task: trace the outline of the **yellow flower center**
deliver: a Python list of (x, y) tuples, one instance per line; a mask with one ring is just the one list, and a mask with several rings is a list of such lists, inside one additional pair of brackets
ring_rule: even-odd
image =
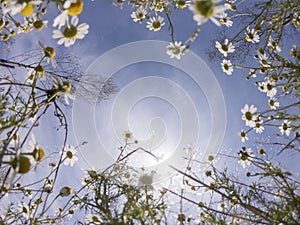
[(32, 14), (34, 11), (34, 5), (31, 3), (27, 3), (25, 7), (22, 9), (20, 13), (24, 16), (27, 17), (31, 15), (32, 15)]
[(64, 81), (63, 83), (64, 89), (66, 92), (70, 92), (70, 91), (72, 87), (72, 85), (68, 82)]
[(213, 16), (214, 12), (214, 7), (215, 7), (213, 2), (210, 0), (198, 0), (195, 5), (195, 8), (197, 13), (202, 15), (203, 16), (208, 18), (212, 16)]
[(44, 22), (42, 20), (38, 20), (34, 22), (33, 25), (34, 28), (39, 31), (43, 29), (44, 25)]
[(21, 156), (19, 158), (15, 158), (11, 163), (12, 167), (19, 173), (25, 174), (26, 173), (30, 170), (31, 165), (30, 161), (27, 157)]
[(45, 56), (50, 58), (54, 58), (55, 57), (56, 53), (54, 49), (55, 48), (50, 47), (46, 47), (44, 50)]
[(83, 9), (83, 2), (80, 0), (79, 0), (75, 3), (72, 3), (68, 9), (68, 14), (72, 16), (75, 16), (81, 13)]
[(185, 8), (186, 6), (186, 4), (185, 0), (179, 0), (177, 3), (178, 7), (181, 9)]

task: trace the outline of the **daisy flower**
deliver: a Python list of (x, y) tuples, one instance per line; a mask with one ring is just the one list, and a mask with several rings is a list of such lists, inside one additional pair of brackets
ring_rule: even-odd
[(278, 99), (272, 98), (268, 100), (268, 104), (270, 107), (270, 108), (275, 110), (278, 106), (279, 108), (279, 102), (276, 100)]
[(57, 79), (53, 78), (53, 84), (54, 86), (58, 91), (63, 93), (64, 95), (65, 102), (68, 106), (69, 104), (69, 99), (75, 100), (75, 96), (71, 93), (70, 92), (72, 87), (71, 83), (65, 81), (63, 82), (59, 79)]
[(85, 219), (85, 223), (89, 224), (93, 224), (98, 225), (99, 223), (99, 225), (103, 223), (103, 222), (99, 216), (95, 214), (90, 214), (88, 215), (87, 215)]
[(282, 124), (281, 125), (280, 127), (279, 125), (279, 129), (282, 135), (287, 134), (285, 135), (289, 136), (292, 128), (291, 129), (290, 124), (291, 122), (287, 120), (284, 120)]
[(246, 135), (246, 132), (242, 130), (239, 134), (240, 138), (241, 136), (241, 141), (244, 142), (249, 139)]
[(68, 166), (68, 165), (73, 166), (78, 159), (76, 155), (74, 155), (78, 152), (76, 150), (73, 146), (69, 145), (66, 145), (63, 152), (63, 156), (62, 156), (64, 160), (64, 164)]
[(187, 7), (188, 6), (190, 6), (191, 2), (192, 1), (184, 0), (178, 0), (176, 3), (176, 7), (180, 9), (183, 9)]
[(220, 22), (220, 24), (225, 25), (228, 27), (230, 27), (234, 24), (233, 23), (229, 18), (225, 12), (224, 11), (221, 15)]
[(215, 18), (221, 18), (221, 14), (228, 9), (228, 7), (224, 5), (220, 5), (216, 6), (217, 3), (221, 2), (221, 0), (193, 0), (191, 6), (188, 8), (195, 13), (194, 14), (193, 18), (197, 23), (199, 25), (204, 23), (209, 19), (218, 26), (220, 26), (220, 25), (219, 21)]
[(59, 194), (61, 197), (65, 197), (70, 195), (73, 191), (71, 187), (67, 186), (66, 186), (62, 188), (61, 187)]
[(167, 54), (172, 58), (176, 57), (179, 60), (184, 53), (184, 52), (186, 48), (186, 46), (181, 43), (183, 42), (179, 42), (175, 41), (174, 43), (171, 42), (167, 47)]
[(255, 122), (255, 124), (254, 128), (256, 132), (257, 133), (261, 134), (264, 130), (264, 127), (262, 125), (263, 121), (261, 120), (259, 120)]
[(147, 13), (147, 11), (142, 7), (138, 8), (135, 12), (132, 12), (131, 17), (132, 17), (134, 22), (140, 22), (140, 24), (145, 17)]
[(147, 27), (149, 30), (158, 31), (162, 28), (161, 27), (166, 23), (162, 22), (164, 21), (164, 18), (160, 16), (158, 16), (156, 17), (150, 18), (149, 22), (148, 20), (147, 23)]
[(260, 38), (256, 31), (252, 28), (251, 31), (249, 27), (247, 27), (247, 33), (245, 33), (246, 35), (246, 41), (254, 43), (258, 43), (259, 42), (259, 38)]
[(25, 217), (23, 218), (28, 219), (30, 215), (30, 213), (28, 205), (23, 203), (24, 202), (19, 202), (18, 207), (19, 205), (19, 212), (21, 213), (22, 217)]
[(274, 41), (271, 36), (270, 36), (267, 46), (271, 47), (276, 53), (282, 52), (281, 51), (281, 49), (279, 45), (278, 46), (278, 42)]
[(35, 161), (39, 162), (43, 158), (45, 154), (43, 149), (39, 146), (37, 141), (36, 141), (34, 133), (33, 135), (32, 133), (31, 138), (26, 149), (29, 152), (31, 152), (33, 157)]
[(233, 44), (231, 43), (229, 43), (228, 39), (225, 39), (223, 44), (222, 44), (217, 41), (216, 40), (215, 46), (226, 58), (227, 56), (228, 53), (233, 53), (235, 50), (235, 48)]
[(257, 108), (253, 105), (252, 105), (249, 107), (247, 103), (241, 110), (242, 114), (243, 114), (242, 117), (242, 121), (243, 119), (246, 123), (246, 126), (253, 127), (255, 127), (255, 123), (256, 115), (254, 114), (257, 110)]
[(230, 60), (223, 59), (222, 64), (221, 62), (223, 73), (224, 71), (227, 75), (231, 75), (233, 71), (233, 67)]
[(251, 165), (251, 161), (248, 159), (255, 156), (252, 151), (251, 148), (243, 148), (243, 151), (240, 151), (238, 154), (240, 158), (238, 162), (244, 169), (247, 166)]
[(60, 30), (54, 30), (53, 33), (52, 37), (55, 39), (60, 38), (60, 40), (58, 40), (57, 44), (60, 45), (64, 44), (66, 48), (74, 44), (77, 38), (78, 39), (83, 39), (88, 32), (89, 25), (85, 23), (81, 24), (77, 27), (76, 27), (78, 23), (79, 20), (77, 16), (73, 16), (71, 20), (71, 23), (65, 27), (63, 32)]
[(266, 54), (259, 54), (259, 56), (260, 62), (259, 62), (262, 67), (270, 67), (270, 65), (267, 60), (268, 58)]

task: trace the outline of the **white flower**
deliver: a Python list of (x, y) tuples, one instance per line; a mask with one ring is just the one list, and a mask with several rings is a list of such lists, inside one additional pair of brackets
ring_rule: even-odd
[(264, 127), (262, 125), (263, 121), (261, 120), (259, 120), (255, 122), (255, 124), (254, 128), (256, 132), (257, 133), (261, 134), (264, 130)]
[(279, 108), (279, 102), (276, 100), (278, 99), (272, 98), (268, 100), (268, 104), (270, 107), (270, 108), (275, 110), (278, 106)]
[(279, 126), (280, 131), (282, 135), (287, 134), (285, 135), (289, 136), (292, 128), (291, 129), (290, 124), (291, 122), (287, 120), (284, 120), (282, 124), (280, 125), (282, 126)]
[(222, 17), (222, 13), (228, 9), (228, 7), (224, 5), (220, 5), (216, 6), (217, 3), (221, 2), (221, 0), (192, 0), (192, 4), (189, 8), (190, 10), (194, 12), (194, 14), (193, 18), (197, 23), (199, 25), (204, 23), (209, 19), (218, 26), (220, 26), (220, 25), (219, 21), (215, 18), (220, 18)]
[(166, 23), (162, 22), (164, 21), (164, 18), (160, 16), (158, 16), (156, 17), (150, 18), (149, 22), (148, 20), (147, 23), (147, 27), (149, 30), (158, 31), (162, 28), (161, 27)]
[(167, 54), (172, 58), (176, 57), (179, 60), (184, 53), (184, 52), (186, 48), (186, 46), (181, 43), (183, 42), (179, 42), (175, 41), (174, 43), (170, 43), (167, 47)]
[(71, 93), (70, 92), (72, 87), (71, 83), (65, 81), (63, 82), (59, 79), (57, 79), (53, 78), (53, 84), (54, 86), (58, 91), (63, 93), (64, 95), (65, 102), (68, 106), (69, 104), (69, 98), (73, 100), (75, 99), (75, 96)]
[(238, 162), (244, 169), (247, 166), (251, 165), (251, 161), (248, 159), (255, 156), (252, 151), (251, 148), (243, 148), (243, 151), (240, 151), (238, 154), (240, 158)]
[(61, 12), (61, 14), (56, 17), (53, 21), (53, 27), (59, 26), (58, 27), (58, 29), (61, 29), (61, 27), (65, 26), (68, 19), (68, 12), (69, 11), (65, 10)]
[(259, 36), (256, 31), (252, 28), (251, 31), (249, 27), (247, 27), (247, 33), (245, 33), (246, 35), (246, 41), (254, 43), (258, 43), (259, 41)]
[(247, 138), (246, 133), (243, 129), (239, 134), (241, 138), (241, 141), (244, 142), (249, 139), (248, 138), (248, 136)]
[(249, 107), (247, 103), (241, 110), (242, 114), (243, 112), (242, 119), (243, 120), (246, 122), (246, 126), (252, 127), (256, 127), (255, 126), (256, 115), (254, 114), (257, 110), (257, 108), (253, 105), (252, 105)]
[(30, 213), (28, 205), (24, 204), (23, 202), (19, 202), (18, 207), (19, 205), (19, 210), (22, 216), (26, 219), (28, 219), (30, 215)]
[(78, 39), (83, 39), (88, 32), (89, 25), (85, 23), (81, 24), (77, 27), (78, 21), (79, 21), (77, 16), (73, 16), (71, 20), (71, 24), (65, 27), (63, 32), (60, 30), (54, 30), (53, 33), (52, 37), (55, 39), (60, 38), (57, 43), (60, 45), (64, 44), (66, 48), (74, 44), (77, 38)]
[(138, 8), (135, 12), (132, 12), (131, 17), (132, 17), (134, 22), (140, 22), (140, 24), (145, 17), (147, 13), (147, 11), (143, 8), (142, 7)]
[(76, 150), (73, 146), (69, 145), (66, 145), (63, 152), (63, 156), (62, 156), (64, 160), (64, 164), (67, 165), (73, 166), (78, 159), (76, 155), (75, 155), (77, 151)]
[(100, 224), (104, 223), (103, 222), (99, 216), (95, 214), (88, 214), (85, 219), (85, 223), (90, 224), (96, 225)]
[(258, 87), (261, 92), (267, 93), (267, 96), (271, 98), (273, 98), (276, 94), (277, 93), (276, 84), (274, 81), (270, 81), (268, 78), (265, 82), (262, 82), (258, 84)]
[(177, 0), (176, 5), (177, 8), (182, 9), (187, 8), (185, 7), (190, 6), (191, 2), (192, 1), (184, 0)]
[(233, 67), (230, 60), (223, 59), (222, 64), (221, 62), (223, 73), (224, 71), (227, 75), (231, 75), (233, 71)]
[(220, 24), (225, 25), (228, 27), (231, 27), (233, 24), (233, 22), (228, 18), (226, 13), (224, 12), (223, 12), (220, 19)]
[(278, 46), (278, 42), (274, 41), (271, 36), (270, 36), (267, 46), (271, 47), (274, 51), (278, 53), (281, 52), (281, 49), (279, 45)]
[(266, 54), (260, 55), (262, 54), (259, 54), (260, 64), (262, 67), (270, 67), (270, 65), (267, 61), (268, 58)]
[(235, 51), (235, 47), (234, 46), (232, 43), (229, 43), (228, 39), (225, 39), (223, 44), (221, 44), (217, 41), (216, 40), (215, 46), (226, 58), (227, 56), (228, 53), (233, 53)]
[(155, 12), (160, 12), (164, 11), (164, 7), (168, 4), (165, 0), (162, 0), (158, 1), (153, 1), (152, 5), (153, 4), (150, 8), (152, 10), (157, 11)]

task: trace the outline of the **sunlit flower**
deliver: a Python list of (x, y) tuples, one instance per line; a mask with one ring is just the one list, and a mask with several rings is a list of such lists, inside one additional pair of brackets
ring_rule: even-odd
[(23, 203), (24, 202), (19, 202), (18, 207), (19, 205), (19, 212), (21, 213), (22, 217), (25, 217), (23, 218), (28, 219), (30, 215), (30, 213), (28, 205)]
[(276, 84), (275, 82), (268, 79), (268, 80), (264, 81), (266, 82), (259, 83), (259, 90), (261, 90), (263, 92), (267, 93), (267, 96), (271, 98), (272, 98), (276, 95), (277, 91)]
[(233, 67), (230, 60), (223, 59), (222, 64), (221, 62), (223, 73), (224, 71), (227, 75), (231, 75), (233, 71)]
[(270, 108), (275, 110), (278, 106), (279, 108), (279, 102), (276, 100), (278, 99), (272, 98), (268, 100), (268, 104), (270, 107)]
[(64, 44), (66, 48), (74, 44), (77, 38), (78, 39), (83, 39), (88, 32), (89, 25), (85, 23), (81, 24), (77, 27), (78, 21), (79, 21), (77, 16), (73, 16), (71, 20), (71, 23), (65, 27), (63, 32), (60, 30), (54, 30), (53, 33), (52, 37), (55, 39), (60, 38), (57, 43), (60, 45)]
[(53, 78), (53, 84), (54, 86), (58, 91), (63, 93), (64, 95), (65, 102), (68, 106), (69, 104), (69, 99), (75, 100), (75, 96), (70, 92), (72, 87), (71, 83), (66, 81), (64, 81), (64, 82), (59, 79), (57, 79)]
[(215, 45), (218, 50), (219, 50), (226, 58), (228, 53), (233, 53), (235, 50), (235, 48), (233, 44), (231, 43), (229, 43), (228, 39), (225, 39), (223, 44), (222, 44), (217, 41), (216, 41)]
[(147, 13), (147, 11), (142, 7), (138, 8), (135, 12), (132, 12), (131, 17), (132, 17), (134, 22), (140, 22), (140, 24), (145, 17)]
[(87, 215), (85, 219), (85, 223), (90, 224), (96, 224), (94, 225), (102, 224), (103, 222), (99, 216), (95, 214), (90, 214), (88, 215)]
[(217, 3), (221, 2), (221, 0), (193, 0), (191, 6), (190, 5), (190, 10), (194, 12), (194, 14), (193, 18), (197, 23), (199, 25), (204, 23), (209, 19), (218, 26), (220, 26), (220, 25), (219, 21), (215, 18), (221, 18), (222, 13), (228, 9), (228, 7), (224, 5), (220, 5), (216, 6)]
[(242, 114), (243, 112), (242, 119), (243, 120), (246, 122), (246, 126), (252, 127), (256, 127), (255, 126), (256, 115), (254, 114), (257, 110), (257, 108), (253, 105), (252, 105), (249, 107), (247, 103), (241, 110)]
[(44, 150), (38, 145), (38, 143), (35, 138), (35, 136), (32, 132), (31, 138), (28, 145), (26, 149), (26, 151), (31, 152), (34, 159), (34, 160), (38, 162), (38, 161), (42, 160), (42, 157), (43, 159), (45, 152), (44, 154)]
[(65, 26), (68, 19), (68, 12), (69, 11), (65, 10), (61, 12), (61, 14), (56, 17), (53, 21), (53, 27), (59, 26), (58, 27), (58, 29), (61, 29), (61, 27)]
[(191, 2), (192, 1), (184, 0), (177, 0), (176, 5), (177, 8), (182, 9), (187, 8), (185, 7), (190, 6)]
[(251, 165), (251, 161), (248, 159), (250, 159), (255, 156), (252, 151), (251, 148), (243, 148), (243, 150), (238, 153), (238, 154), (240, 158), (238, 162), (244, 169), (247, 166)]
[(176, 57), (179, 60), (184, 53), (184, 52), (186, 48), (186, 46), (181, 43), (183, 42), (179, 42), (175, 41), (174, 43), (171, 42), (167, 47), (167, 54), (172, 58)]
[(62, 155), (64, 162), (64, 164), (67, 165), (73, 166), (78, 159), (76, 155), (74, 155), (78, 152), (77, 151), (74, 147), (70, 145), (66, 145), (63, 152), (63, 157)]
[(225, 25), (228, 27), (230, 27), (234, 24), (233, 23), (229, 18), (225, 12), (224, 11), (221, 15), (220, 22), (220, 24)]
[(148, 20), (147, 23), (147, 27), (149, 30), (158, 31), (162, 28), (161, 27), (166, 23), (162, 22), (164, 21), (164, 18), (160, 16), (158, 16), (156, 17), (150, 18), (149, 22)]
[(282, 126), (279, 126), (280, 131), (282, 135), (287, 134), (285, 135), (289, 136), (292, 128), (291, 129), (290, 124), (291, 122), (287, 120), (284, 120), (282, 124), (280, 125)]
[(249, 27), (247, 27), (246, 40), (246, 41), (254, 43), (258, 43), (259, 41), (259, 36), (256, 31), (252, 28), (251, 31)]
[(268, 58), (266, 54), (259, 54), (259, 56), (260, 62), (259, 62), (262, 67), (270, 67), (270, 65), (267, 60)]
[(281, 52), (281, 48), (280, 47), (276, 41), (271, 38), (273, 37), (270, 36), (267, 46), (271, 47), (274, 51), (278, 53)]
[(241, 141), (244, 142), (247, 140), (248, 140), (248, 138), (245, 131), (242, 130), (239, 134), (241, 138)]
[(73, 191), (71, 187), (67, 186), (66, 186), (61, 189), (60, 190), (59, 194), (61, 197), (65, 197), (70, 195)]
[(262, 125), (263, 121), (261, 120), (257, 120), (259, 121), (255, 121), (255, 125), (254, 128), (256, 132), (257, 133), (261, 134), (264, 130), (264, 127)]

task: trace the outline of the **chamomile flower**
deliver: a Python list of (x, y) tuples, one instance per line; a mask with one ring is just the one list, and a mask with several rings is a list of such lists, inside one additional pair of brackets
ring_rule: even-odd
[(231, 75), (233, 71), (233, 66), (230, 60), (223, 59), (222, 64), (221, 62), (223, 73), (224, 71), (227, 75)]
[(264, 127), (262, 126), (263, 122), (262, 120), (257, 120), (259, 121), (255, 121), (255, 123), (254, 130), (257, 131), (255, 132), (260, 134), (264, 131)]
[(244, 120), (246, 124), (246, 126), (253, 127), (255, 127), (255, 123), (256, 117), (255, 112), (256, 114), (257, 108), (253, 105), (252, 105), (249, 107), (247, 103), (241, 110), (242, 114), (243, 114), (242, 116), (242, 120)]
[(31, 153), (35, 161), (39, 162), (40, 161), (41, 161), (45, 154), (44, 151), (39, 145), (35, 138), (35, 135), (33, 134), (32, 133), (31, 138), (26, 149), (26, 151)]
[(243, 150), (238, 153), (238, 154), (240, 158), (238, 162), (244, 169), (247, 166), (251, 165), (251, 161), (248, 159), (250, 159), (255, 156), (252, 151), (251, 148), (243, 148)]
[(90, 224), (96, 225), (100, 224), (99, 225), (103, 223), (103, 222), (99, 216), (95, 214), (88, 214), (85, 219), (85, 223)]
[(132, 17), (134, 22), (140, 22), (140, 24), (145, 17), (147, 13), (147, 11), (142, 7), (138, 8), (135, 12), (132, 12), (131, 17)]
[(190, 6), (191, 2), (192, 1), (184, 0), (177, 0), (176, 5), (177, 8), (182, 9), (187, 8), (185, 7)]
[(176, 57), (179, 60), (184, 53), (185, 49), (186, 51), (186, 46), (181, 43), (183, 42), (179, 42), (175, 41), (174, 43), (170, 43), (167, 47), (167, 54), (172, 58)]
[(269, 104), (270, 108), (275, 110), (278, 106), (279, 108), (279, 103), (276, 98), (270, 98), (268, 101), (268, 106)]
[(164, 18), (160, 16), (158, 16), (156, 17), (150, 18), (148, 22), (147, 20), (147, 27), (149, 30), (158, 31), (159, 31), (164, 24), (165, 24), (164, 22)]
[(245, 131), (243, 129), (239, 134), (241, 138), (241, 141), (244, 142), (249, 139), (247, 136)]
[(55, 39), (60, 38), (57, 43), (59, 45), (60, 45), (64, 44), (66, 48), (74, 44), (77, 38), (78, 39), (83, 39), (88, 32), (89, 26), (89, 25), (85, 23), (81, 24), (77, 27), (76, 27), (78, 23), (79, 20), (77, 16), (73, 16), (71, 20), (71, 23), (64, 28), (63, 32), (60, 30), (54, 30), (53, 33), (52, 37)]
[(225, 12), (224, 11), (221, 15), (220, 22), (221, 25), (227, 25), (225, 26), (230, 27), (234, 24), (233, 23), (229, 18)]
[(275, 81), (272, 81), (268, 79), (267, 81), (261, 83), (262, 86), (263, 84), (263, 89), (262, 91), (268, 94), (266, 95), (271, 98), (272, 98), (277, 94), (277, 90)]
[(285, 135), (289, 136), (292, 128), (291, 129), (290, 124), (291, 122), (287, 120), (284, 120), (282, 124), (281, 125), (280, 127), (279, 125), (279, 129), (282, 135), (287, 134)]
[(279, 46), (277, 41), (273, 40), (271, 36), (270, 36), (267, 46), (271, 47), (276, 53), (277, 53), (281, 52), (281, 47)]
[(257, 33), (252, 27), (251, 31), (249, 27), (247, 27), (247, 33), (245, 33), (246, 35), (246, 41), (249, 42), (254, 43), (258, 43), (260, 39), (259, 35)]
[(215, 46), (226, 58), (227, 56), (228, 53), (233, 53), (235, 50), (235, 48), (233, 44), (231, 43), (229, 43), (228, 39), (225, 39), (223, 44), (222, 44), (217, 41), (216, 40)]
[(64, 162), (64, 164), (68, 166), (68, 165), (73, 166), (78, 159), (76, 155), (74, 155), (78, 152), (77, 151), (74, 147), (70, 145), (66, 145), (63, 152), (63, 157), (62, 155)]
[[(68, 106), (69, 104), (69, 99), (75, 100), (75, 96), (70, 92), (72, 87), (71, 83), (66, 81), (64, 81), (64, 82), (59, 79), (57, 79), (53, 78), (53, 83), (54, 87), (58, 90), (56, 91), (63, 93), (64, 95), (65, 102)], [(56, 93), (58, 94), (60, 93)]]
[(25, 217), (23, 218), (28, 219), (30, 215), (30, 211), (28, 205), (23, 203), (24, 202), (19, 202), (18, 207), (19, 205), (19, 212), (21, 213), (22, 217)]
[(265, 67), (270, 67), (270, 65), (268, 61), (267, 60), (268, 58), (266, 54), (259, 54), (259, 57), (260, 61), (259, 62), (261, 66), (267, 68)]
[(224, 5), (215, 5), (220, 2), (222, 1), (220, 0), (193, 0), (191, 6), (188, 8), (195, 13), (194, 14), (193, 18), (197, 23), (199, 25), (204, 23), (209, 19), (218, 26), (220, 26), (220, 25), (219, 21), (215, 18), (221, 18), (222, 13), (228, 9), (228, 7)]

